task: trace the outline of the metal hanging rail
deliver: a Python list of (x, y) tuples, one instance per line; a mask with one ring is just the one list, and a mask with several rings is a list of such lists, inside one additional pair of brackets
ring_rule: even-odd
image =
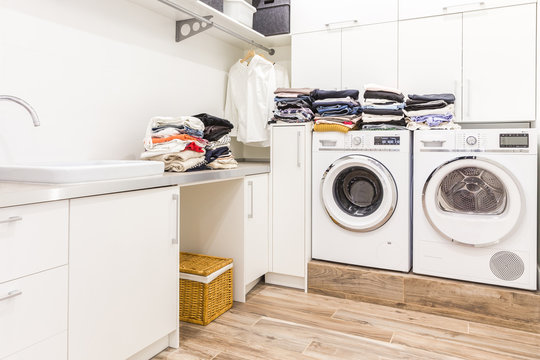
[(167, 0), (156, 0), (166, 5), (184, 13), (187, 14), (200, 21), (216, 28), (253, 46), (265, 51), (271, 55), (275, 55), (275, 50), (272, 48), (268, 48), (250, 39), (231, 30), (193, 12), (171, 1)]

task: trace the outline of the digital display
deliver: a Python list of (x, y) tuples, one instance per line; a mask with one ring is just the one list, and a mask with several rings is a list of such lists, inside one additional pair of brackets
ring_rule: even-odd
[(503, 148), (528, 148), (529, 146), (529, 139), (528, 134), (500, 134), (500, 147)]
[(374, 139), (374, 145), (400, 145), (400, 137), (398, 136), (376, 136)]

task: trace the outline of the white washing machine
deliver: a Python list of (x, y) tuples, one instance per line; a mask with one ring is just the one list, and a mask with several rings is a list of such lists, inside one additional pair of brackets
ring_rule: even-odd
[(413, 271), (416, 273), (526, 289), (537, 289), (536, 274), (537, 168), (537, 137), (535, 129), (484, 129), (480, 130), (438, 131), (418, 131), (414, 133), (414, 149), (413, 228)]
[(407, 272), (411, 267), (410, 215), (411, 153), (411, 133), (407, 130), (400, 131), (351, 131), (347, 133), (329, 132), (313, 132), (312, 181), (312, 257), (316, 259)]

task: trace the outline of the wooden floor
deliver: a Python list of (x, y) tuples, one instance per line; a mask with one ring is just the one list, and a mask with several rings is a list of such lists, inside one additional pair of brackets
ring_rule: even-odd
[(258, 285), (249, 295), (246, 303), (235, 303), (232, 309), (205, 327), (181, 322), (180, 335), (181, 349), (169, 349), (156, 356), (154, 360), (207, 359), (223, 360), (276, 359), (318, 359), (325, 360), (342, 359), (383, 360), (406, 359), (474, 359), (481, 360), (540, 359), (540, 334), (527, 332), (424, 313), (316, 294), (307, 294), (301, 291), (269, 285)]

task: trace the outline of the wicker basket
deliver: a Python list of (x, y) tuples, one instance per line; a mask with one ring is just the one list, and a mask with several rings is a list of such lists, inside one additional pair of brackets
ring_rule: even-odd
[(180, 320), (197, 324), (206, 325), (218, 317), (232, 307), (233, 301), (232, 292), (233, 270), (233, 260), (231, 259), (181, 252), (180, 255), (180, 306)]

